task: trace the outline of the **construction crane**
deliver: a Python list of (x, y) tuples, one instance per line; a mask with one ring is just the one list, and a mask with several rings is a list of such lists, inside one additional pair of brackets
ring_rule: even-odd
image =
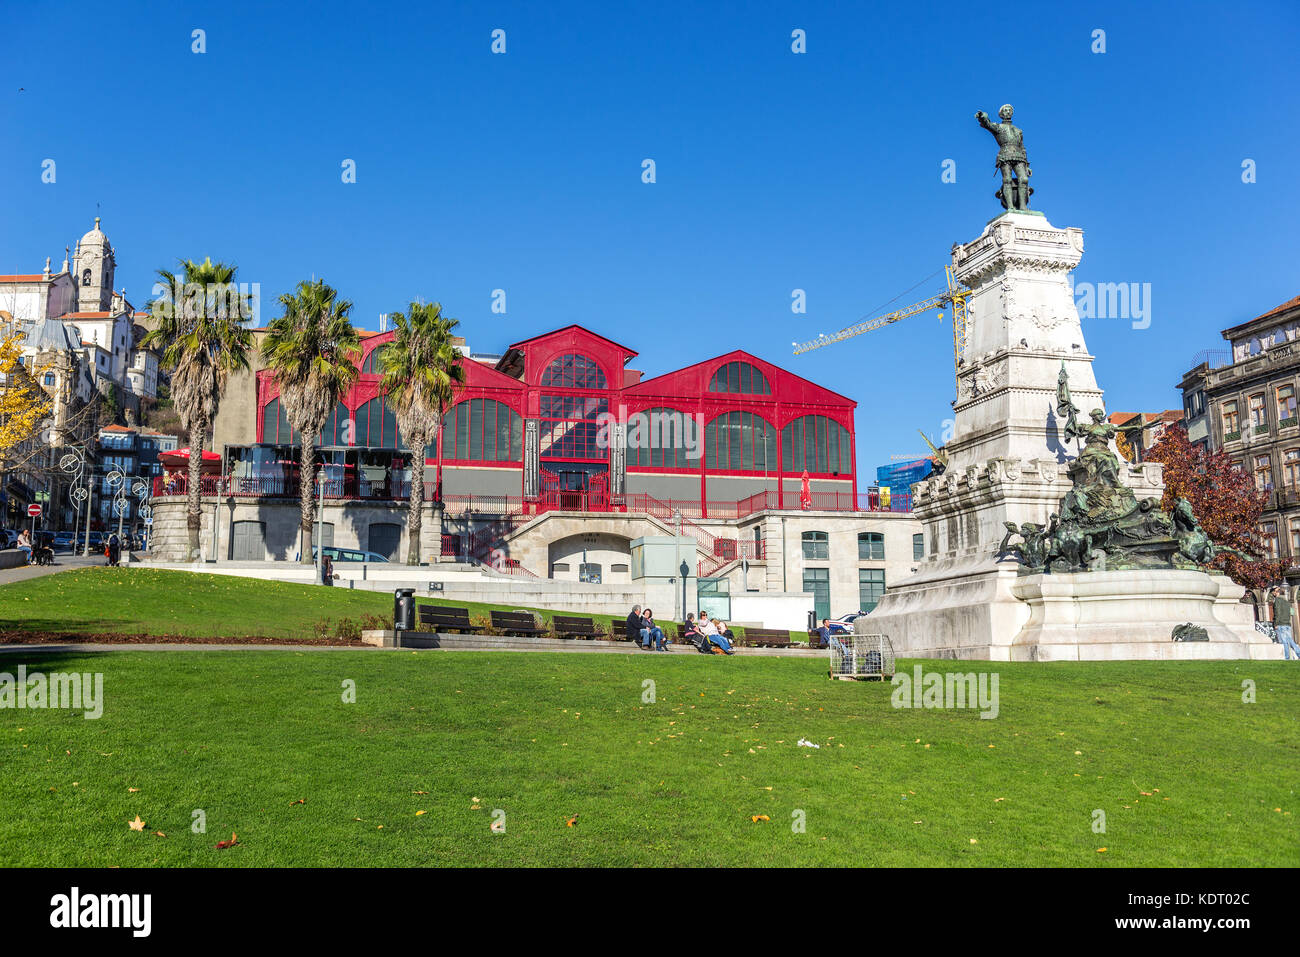
[(939, 294), (900, 309), (857, 323), (828, 336), (823, 335), (813, 340), (795, 346), (794, 354), (798, 355), (857, 336), (931, 309), (951, 307), (953, 322), (954, 374), (958, 372), (968, 344), (968, 319), (967, 300), (973, 291), (959, 285), (954, 275), (953, 266), (944, 266), (947, 289)]

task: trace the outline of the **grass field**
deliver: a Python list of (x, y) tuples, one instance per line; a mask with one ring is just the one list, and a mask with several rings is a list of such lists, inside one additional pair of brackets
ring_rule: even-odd
[[(1299, 864), (1300, 666), (1285, 662), (1226, 662), (967, 665), (1000, 674), (999, 715), (983, 721), (976, 711), (895, 709), (889, 685), (829, 682), (820, 662), (807, 659), (427, 652), (249, 650), (0, 655), (0, 670), (102, 671), (105, 705), (98, 721), (67, 710), (0, 710), (0, 863), (7, 865), (173, 866), (370, 865), (861, 865), (1270, 866)], [(1257, 703), (1242, 703), (1245, 679), (1256, 682)], [(206, 834), (190, 829), (197, 809), (206, 815)], [(497, 810), (504, 812), (505, 833), (489, 830)], [(1096, 810), (1105, 812), (1106, 833), (1092, 831)], [(356, 703), (341, 700), (347, 681), (355, 682)], [(799, 811), (807, 825), (804, 834), (791, 829)], [(646, 681), (654, 682), (655, 702), (644, 701)], [(234, 831), (239, 845), (214, 849)], [(139, 815), (144, 831), (127, 827)]]
[[(210, 637), (262, 636), (290, 640), (311, 637), (316, 624), (326, 618), (335, 623), (342, 617), (357, 623), (365, 615), (379, 615), (392, 627), (393, 594), (169, 570), (154, 570), (136, 566), (119, 568), (94, 567), (79, 569), (0, 586), (0, 631), (65, 631), (75, 633), (116, 633)], [(526, 607), (418, 598), (419, 604), (442, 604), (468, 608), (473, 621), (487, 625), (490, 610), (513, 610)], [(553, 611), (529, 608), (536, 615), (549, 624)], [(588, 615), (607, 628), (611, 620), (610, 615)]]

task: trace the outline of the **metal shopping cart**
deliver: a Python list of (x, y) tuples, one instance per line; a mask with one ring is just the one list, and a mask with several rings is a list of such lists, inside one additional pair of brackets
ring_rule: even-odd
[(895, 672), (895, 655), (889, 637), (878, 634), (851, 634), (835, 636), (828, 649), (829, 661), (829, 677), (839, 680), (890, 680)]

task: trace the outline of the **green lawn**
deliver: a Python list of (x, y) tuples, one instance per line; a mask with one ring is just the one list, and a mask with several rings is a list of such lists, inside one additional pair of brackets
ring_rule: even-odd
[[(288, 639), (312, 637), (314, 625), (326, 618), (335, 623), (342, 617), (358, 623), (365, 615), (379, 615), (392, 627), (393, 594), (279, 582), (230, 576), (136, 567), (95, 567), (73, 570), (0, 586), (0, 631), (67, 631), (77, 633), (117, 633), (211, 637), (260, 636)], [(417, 598), (418, 602), (466, 607), (475, 623), (488, 624), (490, 610), (514, 610), (527, 607)], [(526, 608), (549, 624), (553, 611)], [(610, 615), (587, 615), (608, 628)]]
[[(517, 653), (251, 650), (246, 652), (119, 652), (103, 655), (4, 654), (0, 670), (101, 671), (106, 705), (99, 721), (61, 710), (0, 710), (0, 864), (118, 866), (419, 865), (1242, 865), (1299, 865), (1300, 666), (1285, 662), (1045, 664), (966, 663), (1000, 674), (999, 716), (983, 721), (976, 711), (894, 709), (889, 685), (827, 681), (820, 661), (781, 658)], [(1255, 681), (1258, 703), (1242, 703), (1244, 679)], [(206, 834), (191, 832), (194, 810), (206, 813)], [(495, 809), (505, 813), (505, 834), (489, 831)], [(1106, 812), (1106, 834), (1093, 833), (1094, 809)], [(342, 702), (344, 682), (355, 681), (356, 703)], [(655, 682), (656, 702), (642, 702), (646, 680)], [(803, 812), (806, 833), (791, 831), (795, 812)], [(126, 826), (137, 814), (148, 824), (142, 833)], [(239, 846), (215, 850), (234, 830)], [(954, 662), (928, 662), (926, 668), (957, 669)]]

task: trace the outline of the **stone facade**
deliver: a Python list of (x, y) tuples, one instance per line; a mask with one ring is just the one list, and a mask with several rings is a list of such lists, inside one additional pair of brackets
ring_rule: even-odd
[(1300, 413), (1296, 412), (1300, 396), (1300, 296), (1258, 317), (1221, 333), (1231, 346), (1226, 363), (1212, 368), (1208, 361), (1186, 372), (1181, 383), (1190, 440), (1227, 453), (1238, 466), (1254, 476), (1257, 488), (1269, 490), (1269, 499), (1261, 519), (1261, 532), (1273, 558), (1287, 558), (1295, 568), (1287, 575), (1289, 584), (1300, 584)]

